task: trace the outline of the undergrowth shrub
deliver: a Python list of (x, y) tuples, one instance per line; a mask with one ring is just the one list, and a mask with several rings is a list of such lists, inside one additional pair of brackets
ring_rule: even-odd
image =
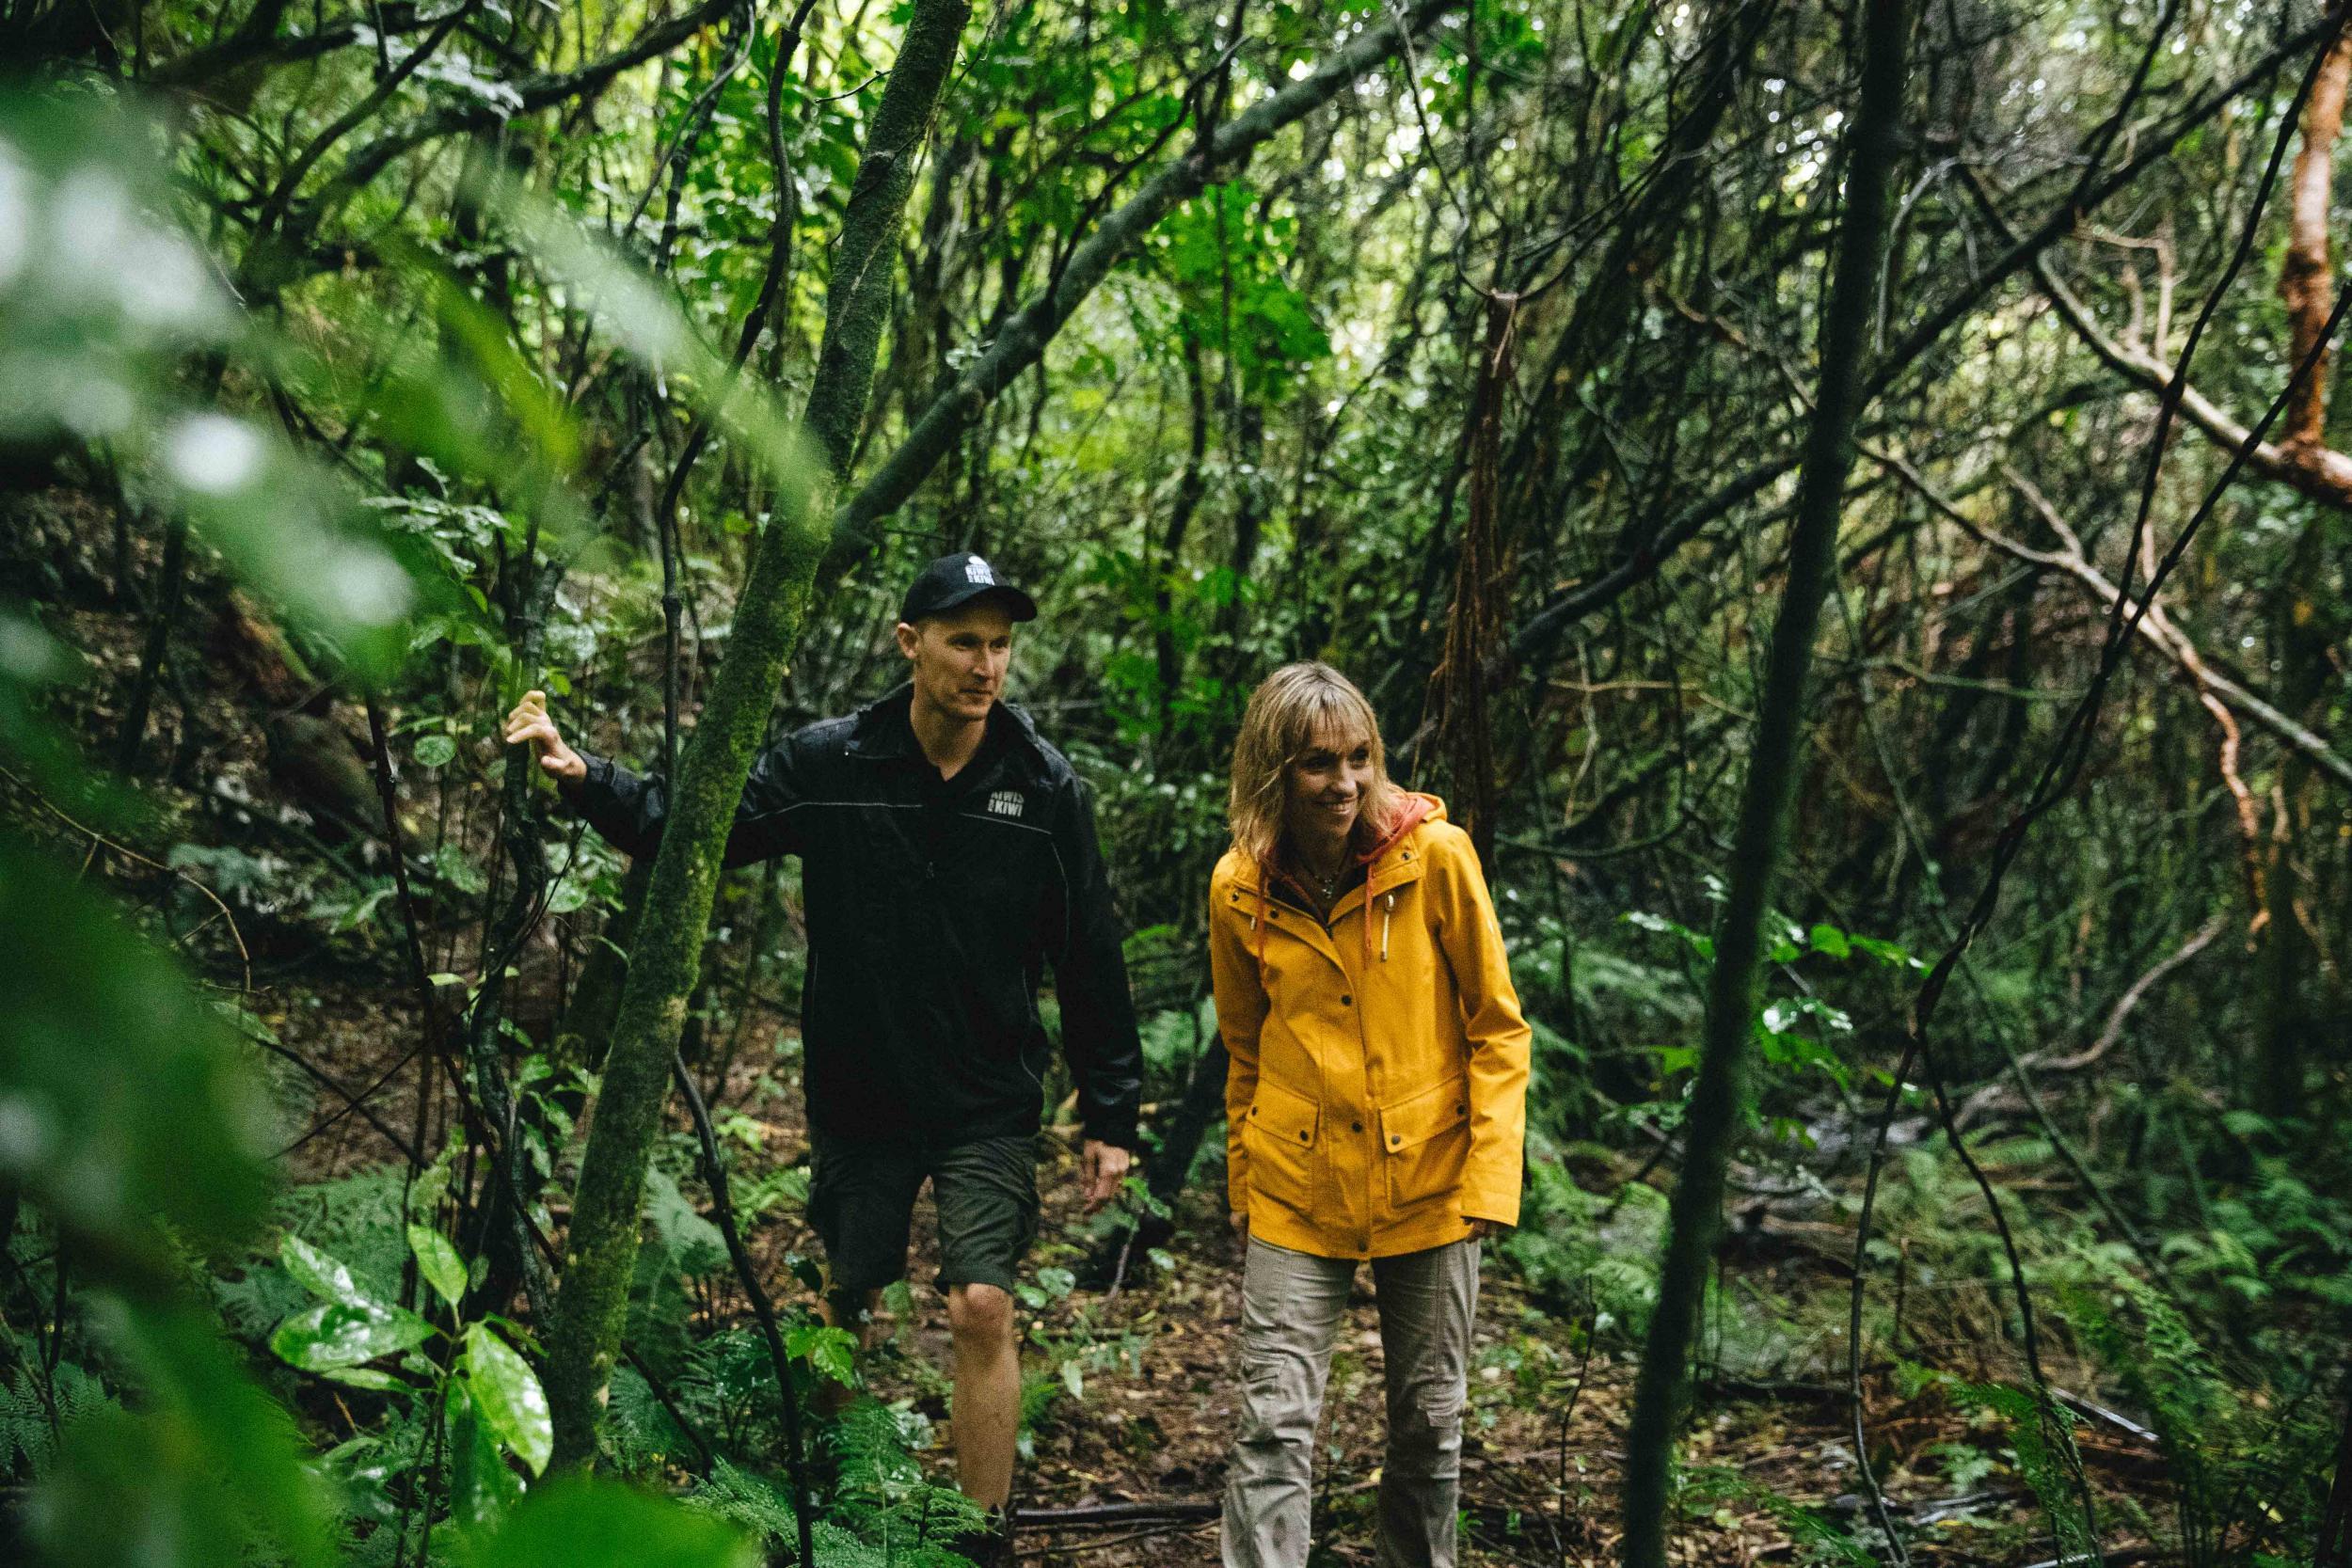
[(2304, 1370), (2265, 1362), (2252, 1353), (2230, 1354), (2212, 1344), (2167, 1296), (2137, 1277), (2119, 1272), (2104, 1288), (2072, 1287), (2063, 1295), (2067, 1314), (2161, 1442), (2180, 1548), (2192, 1568), (2250, 1560), (2304, 1561), (2318, 1529), (2335, 1443), (2334, 1406), (2322, 1382)]
[(1530, 1132), (1529, 1186), (1522, 1199), (1520, 1224), (1498, 1243), (1498, 1254), (1556, 1315), (1576, 1320), (1590, 1316), (1597, 1336), (1617, 1331), (1635, 1338), (1645, 1330), (1657, 1295), (1656, 1263), (1666, 1220), (1667, 1196), (1643, 1183), (1629, 1183), (1607, 1197), (1580, 1187), (1548, 1139)]

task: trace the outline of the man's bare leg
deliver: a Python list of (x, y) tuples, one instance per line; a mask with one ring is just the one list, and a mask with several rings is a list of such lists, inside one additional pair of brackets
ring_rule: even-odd
[(977, 1503), (995, 1511), (1009, 1502), (1015, 1454), (1021, 1393), (1021, 1374), (1011, 1294), (988, 1283), (951, 1286), (947, 1292), (955, 1357), (952, 1419), (961, 1489)]

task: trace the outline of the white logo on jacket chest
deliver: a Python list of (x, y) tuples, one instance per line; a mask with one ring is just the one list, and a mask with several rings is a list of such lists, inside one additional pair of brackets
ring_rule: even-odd
[(1005, 790), (993, 793), (988, 800), (988, 809), (991, 814), (1003, 816), (1017, 818), (1024, 814), (1025, 797), (1018, 791)]

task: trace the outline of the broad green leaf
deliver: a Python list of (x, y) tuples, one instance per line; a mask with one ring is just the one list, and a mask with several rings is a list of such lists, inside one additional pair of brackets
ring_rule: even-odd
[(1834, 958), (1842, 959), (1850, 956), (1852, 949), (1846, 933), (1838, 927), (1826, 924), (1816, 924), (1809, 931), (1809, 942), (1814, 949)]
[(281, 1240), (279, 1254), (281, 1262), (292, 1276), (307, 1290), (325, 1302), (373, 1307), (382, 1305), (358, 1286), (347, 1266), (290, 1231)]
[(405, 1386), (398, 1379), (386, 1372), (366, 1367), (326, 1367), (318, 1370), (321, 1376), (342, 1384), (373, 1391), (389, 1391)]
[(787, 1333), (787, 1353), (794, 1359), (806, 1361), (814, 1370), (846, 1387), (855, 1386), (855, 1338), (847, 1330), (812, 1322), (797, 1324)]
[(414, 1347), (432, 1336), (433, 1329), (425, 1320), (401, 1307), (373, 1305), (358, 1306), (329, 1302), (287, 1319), (272, 1337), (271, 1347), (280, 1358), (302, 1370), (315, 1371), (352, 1366)]
[(486, 1425), (462, 1380), (450, 1390), (450, 1425), (452, 1500), (454, 1516), (467, 1527), (478, 1528), (493, 1524), (523, 1495), (523, 1484), (506, 1464), (495, 1433)]
[(421, 767), (437, 768), (447, 765), (453, 760), (457, 751), (455, 739), (445, 734), (436, 734), (422, 736), (414, 747), (414, 758)]
[(450, 1306), (458, 1307), (466, 1288), (467, 1272), (463, 1261), (453, 1243), (437, 1231), (425, 1227), (411, 1225), (407, 1231), (409, 1244), (418, 1260), (421, 1275)]
[(523, 1357), (487, 1326), (477, 1323), (467, 1329), (467, 1387), (489, 1428), (537, 1475), (543, 1473), (552, 1454), (551, 1418), (543, 1386)]
[(1850, 936), (1850, 942), (1852, 948), (1870, 957), (1883, 964), (1917, 971), (1927, 966), (1898, 943), (1859, 936)]
[(466, 1568), (756, 1568), (760, 1560), (755, 1545), (726, 1522), (665, 1498), (651, 1496), (614, 1482), (583, 1477), (569, 1477), (533, 1492), (509, 1513), (491, 1534), (463, 1544)]

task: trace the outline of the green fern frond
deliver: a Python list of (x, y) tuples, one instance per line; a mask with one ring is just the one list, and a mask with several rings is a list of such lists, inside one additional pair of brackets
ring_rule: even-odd
[(694, 1445), (640, 1374), (628, 1367), (616, 1369), (610, 1386), (609, 1400), (601, 1432), (613, 1465), (623, 1474), (640, 1476), (661, 1470), (674, 1457), (692, 1452)]
[(2044, 1512), (2062, 1558), (2091, 1554), (2095, 1548), (2090, 1521), (2085, 1515), (2075, 1483), (2082, 1465), (2074, 1442), (2072, 1415), (2037, 1391), (2004, 1384), (1980, 1384), (1942, 1373), (1938, 1378), (1962, 1406), (1985, 1409), (2001, 1418), (2007, 1425), (2017, 1469)]
[(715, 1462), (711, 1475), (687, 1497), (688, 1504), (731, 1521), (768, 1546), (789, 1545), (797, 1542), (797, 1515), (787, 1492), (764, 1477), (743, 1469), (723, 1457)]

